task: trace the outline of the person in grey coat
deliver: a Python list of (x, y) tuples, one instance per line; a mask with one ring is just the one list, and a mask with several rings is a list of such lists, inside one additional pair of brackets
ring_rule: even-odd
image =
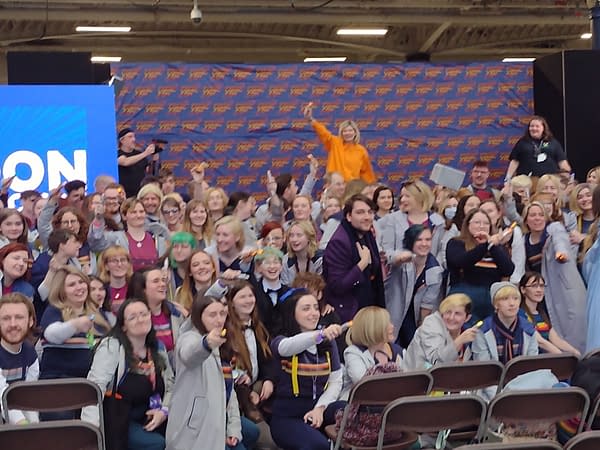
[(408, 347), (417, 328), (425, 317), (437, 308), (441, 295), (442, 280), (443, 270), (431, 253), (432, 247), (432, 231), (421, 224), (409, 226), (404, 235), (403, 246), (414, 255), (410, 260), (393, 267), (388, 277), (384, 283), (386, 308), (389, 312), (394, 329), (394, 337), (403, 348)]
[(465, 294), (458, 293), (450, 295), (440, 302), (439, 310), (431, 314), (424, 319), (422, 324), (417, 330), (412, 341), (404, 353), (404, 370), (425, 370), (436, 364), (470, 360), (472, 355), (470, 343), (475, 339), (478, 332), (478, 327), (474, 326), (463, 330), (465, 323), (470, 319), (471, 299)]
[(171, 450), (222, 450), (225, 446), (234, 447), (242, 440), (242, 434), (238, 404), (230, 371), (226, 371), (222, 365), (219, 349), (226, 341), (225, 321), (227, 316), (227, 305), (223, 298), (205, 296), (196, 298), (193, 304), (190, 319), (183, 325), (182, 332), (176, 344), (177, 377), (172, 397), (166, 435), (166, 449)]

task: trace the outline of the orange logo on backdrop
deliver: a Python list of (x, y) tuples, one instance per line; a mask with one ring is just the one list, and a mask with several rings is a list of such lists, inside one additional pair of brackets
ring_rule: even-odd
[[(159, 121), (159, 131), (164, 132), (169, 132), (176, 128), (179, 122), (175, 121), (166, 121), (162, 120), (164, 121)], [(169, 149), (173, 148), (169, 145)]]
[(408, 165), (412, 163), (415, 159), (415, 157), (413, 156), (400, 156), (398, 159), (398, 163), (401, 165)]
[(501, 100), (489, 100), (487, 103), (487, 108), (490, 109), (498, 109), (505, 103)]
[(372, 119), (359, 119), (355, 121), (359, 129), (366, 129), (370, 127), (372, 125), (373, 121)]
[(272, 158), (271, 163), (271, 167), (274, 168), (280, 168), (284, 167), (288, 164), (289, 160), (288, 158)]
[(187, 120), (182, 122), (182, 128), (188, 130), (194, 130), (198, 129), (200, 125), (200, 121), (199, 120), (193, 121)]
[(172, 169), (178, 166), (179, 165), (179, 161), (175, 160), (162, 160), (161, 163), (161, 170), (162, 168), (167, 169)]
[(229, 159), (227, 163), (227, 168), (232, 169), (238, 169), (245, 166), (246, 162), (246, 160), (236, 159), (235, 160)]
[(177, 80), (181, 78), (185, 75), (185, 72), (180, 70), (172, 69), (168, 68), (170, 69), (167, 69), (167, 79), (170, 80)]
[(460, 156), (459, 161), (461, 164), (466, 164), (474, 162), (477, 159), (477, 155), (474, 153), (466, 153), (462, 152)]
[(379, 167), (387, 167), (391, 165), (395, 162), (396, 158), (395, 156), (382, 156), (384, 157), (380, 157), (377, 159), (377, 163)]
[(496, 83), (492, 82), (487, 82), (483, 83), (479, 83), (477, 86), (477, 93), (480, 94), (486, 94), (494, 90), (496, 86)]
[(442, 68), (428, 67), (425, 70), (425, 77), (428, 78), (434, 78), (438, 77), (443, 73), (443, 69)]
[(296, 103), (280, 103), (279, 106), (279, 112), (285, 113), (289, 113), (297, 109), (298, 108), (298, 104)]
[(145, 97), (152, 93), (153, 92), (153, 88), (145, 87), (138, 87), (137, 89), (136, 87), (134, 93), (135, 97)]
[(397, 183), (401, 181), (404, 178), (403, 173), (399, 172), (391, 172), (390, 174), (389, 172), (387, 177), (389, 181), (393, 183)]
[(278, 86), (274, 86), (269, 88), (268, 95), (271, 97), (278, 97), (286, 93), (287, 91), (287, 87)]
[(234, 80), (238, 81), (240, 80), (244, 80), (250, 77), (253, 74), (248, 70), (240, 70), (238, 69), (233, 71), (233, 76)]
[(268, 113), (273, 110), (276, 106), (276, 103), (260, 103), (262, 104), (258, 104), (257, 109), (258, 112), (261, 113)]
[(510, 117), (503, 116), (499, 118), (499, 124), (503, 126), (507, 126), (512, 124), (514, 121), (515, 120), (511, 117)]
[(218, 169), (225, 165), (225, 160), (223, 159), (210, 159), (212, 160), (208, 161), (209, 167), (211, 169)]
[(392, 79), (398, 77), (399, 74), (401, 74), (401, 70), (397, 67), (391, 66), (385, 66), (383, 70), (383, 75), (384, 79)]
[(142, 105), (138, 105), (131, 104), (127, 105), (123, 105), (122, 109), (125, 114), (134, 114), (140, 111), (143, 107)]
[(236, 131), (240, 129), (245, 125), (245, 121), (241, 120), (230, 120), (228, 121), (227, 121), (225, 126), (227, 131)]
[(414, 68), (406, 68), (404, 71), (405, 78), (408, 79), (416, 78), (418, 76), (423, 72), (422, 68), (416, 68), (412, 67)]
[(235, 113), (242, 114), (246, 113), (254, 109), (254, 104), (252, 103), (237, 103), (235, 106)]
[(209, 132), (213, 132), (220, 128), (225, 124), (222, 120), (216, 121), (218, 120), (207, 120), (203, 122), (203, 130)]
[(457, 137), (455, 138), (449, 138), (447, 143), (448, 147), (453, 148), (457, 148), (465, 144), (465, 138), (463, 137)]
[(303, 80), (309, 79), (311, 78), (317, 74), (317, 70), (315, 69), (301, 69), (299, 73), (299, 78)]
[(381, 66), (376, 66), (378, 67), (368, 67), (363, 70), (362, 79), (365, 79), (369, 80), (374, 78), (380, 75), (381, 71)]
[(238, 177), (238, 184), (241, 186), (247, 186), (255, 182), (257, 177), (255, 176), (242, 176)]
[(442, 101), (428, 101), (425, 109), (428, 112), (434, 112), (440, 109), (444, 104), (444, 102)]
[(124, 80), (131, 80), (137, 77), (140, 71), (140, 69), (136, 69), (130, 68), (129, 69), (125, 69), (121, 71), (121, 75)]
[(195, 103), (191, 105), (191, 109), (190, 107), (192, 113), (202, 113), (209, 109), (209, 104), (207, 103)]
[(404, 96), (410, 93), (414, 88), (414, 84), (410, 84), (408, 85), (401, 85), (396, 87), (396, 95), (403, 96)]
[(342, 76), (345, 78), (355, 78), (359, 76), (360, 70), (356, 68), (348, 67), (349, 68), (344, 68), (342, 71)]
[(252, 120), (248, 121), (248, 130), (251, 131), (257, 131), (267, 127), (267, 122), (264, 120), (255, 119), (257, 120)]
[(185, 104), (169, 104), (168, 108), (168, 112), (171, 114), (179, 114), (181, 113), (187, 109), (187, 105)]
[(213, 104), (212, 109), (213, 113), (219, 113), (221, 114), (226, 112), (230, 110), (231, 108), (231, 104), (229, 103), (217, 103)]
[(323, 111), (327, 113), (331, 113), (339, 109), (340, 107), (340, 105), (336, 103), (324, 103), (321, 108), (322, 110)]
[(425, 103), (421, 100), (411, 100), (413, 101), (408, 101), (407, 100), (405, 109), (409, 112), (414, 112), (422, 108), (424, 104)]
[(447, 165), (455, 159), (456, 155), (454, 154), (441, 154), (443, 155), (438, 155), (438, 162), (442, 164), (446, 164)]
[(451, 100), (446, 102), (446, 109), (450, 111), (456, 111), (462, 108), (464, 104), (464, 100)]
[(425, 95), (433, 91), (434, 87), (433, 83), (424, 83), (419, 85), (418, 85), (415, 90), (416, 94), (421, 95)]
[(507, 69), (505, 73), (506, 73), (507, 76), (511, 77), (515, 77), (521, 73), (523, 69), (518, 67), (512, 66)]
[(267, 160), (265, 159), (251, 159), (249, 164), (250, 168), (256, 169), (260, 169), (266, 166), (267, 164)]
[(452, 83), (440, 83), (436, 85), (435, 90), (437, 94), (441, 95), (445, 95), (452, 91), (453, 87), (454, 89), (454, 84)]
[(291, 121), (291, 125), (293, 129), (298, 129), (302, 130), (306, 128), (306, 120), (299, 119), (295, 119)]
[(467, 77), (477, 77), (482, 71), (482, 67), (480, 66), (477, 66), (473, 67), (467, 67), (465, 73)]
[(268, 140), (262, 139), (259, 143), (258, 147), (258, 151), (261, 152), (270, 152), (276, 147), (277, 141), (273, 140)]
[(455, 78), (463, 73), (463, 71), (461, 68), (447, 67), (445, 70), (445, 77), (448, 78)]
[(321, 144), (313, 141), (302, 141), (302, 150), (307, 153), (311, 153), (316, 150), (316, 149), (321, 147)]
[[(407, 143), (407, 147), (410, 149), (417, 149), (423, 145), (423, 140), (421, 139), (409, 139)], [(410, 157), (411, 162), (414, 158), (415, 157)]]
[(295, 158), (293, 161), (292, 166), (294, 168), (302, 168), (308, 165), (306, 161), (302, 159)]
[(521, 94), (529, 92), (532, 88), (533, 87), (529, 84), (518, 84), (517, 87), (517, 92)]
[(211, 148), (212, 144), (212, 140), (205, 140), (207, 141), (199, 142), (193, 142), (192, 147), (193, 151), (196, 153), (203, 153), (207, 151)]
[(246, 91), (248, 96), (253, 97), (260, 96), (265, 92), (266, 88), (266, 86), (249, 86)]
[(333, 69), (322, 69), (320, 72), (320, 76), (321, 80), (328, 81), (335, 77), (337, 70)]
[(145, 108), (146, 113), (151, 114), (156, 114), (161, 111), (163, 110), (164, 106), (163, 104), (159, 104), (151, 103), (152, 104), (147, 104)]
[(329, 86), (325, 86), (319, 85), (320, 86), (316, 86), (312, 87), (312, 96), (315, 97), (321, 97), (325, 95), (329, 90)]
[(221, 142), (217, 142), (214, 147), (216, 153), (225, 153), (233, 149), (233, 141), (223, 141)]
[(514, 87), (514, 84), (512, 83), (499, 83), (497, 88), (498, 92), (503, 93), (507, 93), (513, 91)]
[(414, 169), (410, 172), (411, 179), (412, 178), (424, 179), (428, 174), (428, 172), (424, 170)]
[(385, 103), (385, 107), (384, 108), (385, 112), (395, 112), (402, 108), (404, 102), (400, 101), (390, 101)]
[(366, 140), (364, 144), (367, 148), (371, 149), (378, 148), (382, 145), (383, 145), (384, 140), (381, 136), (380, 138), (373, 138)]
[(280, 144), (280, 151), (284, 153), (292, 151), (296, 149), (296, 144), (292, 141), (282, 141)]
[(339, 86), (334, 86), (333, 91), (333, 93), (337, 96), (341, 95), (345, 95), (350, 92), (351, 88), (351, 85), (337, 85)]
[(479, 136), (477, 137), (472, 137), (468, 138), (467, 143), (467, 147), (471, 148), (480, 146), (486, 141), (485, 137)]
[(414, 125), (415, 121), (414, 119), (404, 118), (397, 120), (397, 127), (399, 128), (403, 128), (405, 129), (410, 128)]
[(439, 117), (436, 122), (436, 125), (439, 127), (449, 127), (454, 121), (454, 117), (450, 117), (446, 116), (444, 117)]
[(279, 130), (284, 128), (288, 125), (289, 121), (286, 119), (277, 119), (275, 120), (271, 120), (270, 123), (269, 128), (272, 130)]
[(442, 146), (444, 144), (445, 140), (444, 138), (434, 137), (427, 139), (427, 147), (432, 148), (438, 148)]
[(434, 122), (434, 119), (432, 118), (428, 118), (425, 117), (417, 119), (417, 128), (427, 128), (432, 126)]
[(232, 176), (218, 176), (217, 179), (217, 185), (219, 185), (221, 187), (226, 187), (233, 183), (234, 179), (234, 177)]
[(211, 78), (214, 80), (221, 80), (225, 79), (226, 75), (226, 71), (219, 68), (213, 68), (211, 71)]
[[(501, 136), (496, 136), (498, 137), (488, 137), (488, 145), (493, 146), (498, 146), (504, 142), (505, 140), (505, 138)], [(518, 139), (518, 138), (519, 137), (515, 138)]]
[(187, 148), (188, 148), (187, 144), (183, 142), (178, 142), (180, 143), (171, 143), (169, 146), (169, 152), (177, 153), (181, 153), (182, 152)]
[(473, 84), (462, 84), (458, 86), (457, 91), (459, 94), (464, 95), (469, 93), (474, 90), (475, 85)]
[(157, 94), (158, 97), (162, 97), (169, 96), (177, 92), (177, 87), (175, 86), (159, 86)]
[(508, 100), (507, 103), (508, 107), (513, 109), (517, 108), (522, 105), (522, 102), (518, 100)]
[(499, 67), (490, 67), (486, 69), (486, 77), (491, 78), (493, 78), (497, 76), (505, 70)]
[(145, 132), (156, 128), (156, 122), (154, 121), (138, 121), (136, 124), (136, 131)]
[(309, 88), (308, 86), (303, 86), (295, 85), (297, 86), (292, 86), (290, 89), (290, 95), (296, 97), (305, 95), (308, 92)]
[(191, 80), (198, 80), (204, 77), (208, 74), (208, 70), (203, 68), (193, 68), (189, 70), (188, 74), (188, 78)]
[(380, 85), (376, 86), (376, 95), (380, 96), (384, 96), (389, 94), (393, 89), (393, 85)]
[(435, 155), (422, 155), (418, 157), (418, 163), (421, 165), (425, 165), (429, 164), (435, 160), (437, 159)]
[(479, 116), (478, 121), (478, 125), (481, 127), (488, 126), (494, 123), (495, 119), (495, 117), (493, 116)]
[(279, 79), (286, 80), (294, 76), (295, 74), (295, 70), (293, 69), (278, 69), (277, 72), (277, 78)]
[(472, 111), (480, 108), (483, 106), (483, 102), (480, 100), (469, 100), (467, 103), (467, 107), (465, 108), (469, 111)]
[(162, 72), (162, 69), (158, 68), (159, 69), (148, 69), (144, 71), (144, 77), (143, 75), (144, 80), (154, 80), (161, 76)]
[(354, 90), (354, 94), (356, 95), (363, 96), (370, 93), (372, 90), (374, 86), (372, 85), (368, 85), (363, 84), (355, 86)]
[(361, 106), (359, 102), (346, 102), (348, 103), (344, 103), (343, 110), (346, 113), (352, 113), (358, 110), (360, 107)]
[[(180, 90), (180, 95), (185, 97), (189, 97), (197, 95), (199, 91), (197, 87), (192, 86), (189, 86), (185, 87), (181, 87)], [(219, 89), (218, 88), (214, 88), (206, 87), (207, 88), (203, 88), (203, 95), (206, 96), (212, 96), (218, 93)]]
[(385, 147), (386, 151), (392, 150), (396, 150), (402, 147), (403, 141), (402, 139), (388, 139), (390, 140), (386, 140), (386, 144)]
[(372, 113), (376, 111), (381, 108), (382, 104), (382, 102), (365, 102), (363, 110), (366, 112)]
[(224, 92), (225, 96), (231, 97), (233, 96), (237, 96), (243, 92), (243, 88), (239, 86), (236, 86), (232, 87), (225, 87)]
[(237, 149), (238, 153), (247, 153), (251, 151), (255, 144), (254, 144), (251, 142), (240, 142), (239, 144), (238, 142)]

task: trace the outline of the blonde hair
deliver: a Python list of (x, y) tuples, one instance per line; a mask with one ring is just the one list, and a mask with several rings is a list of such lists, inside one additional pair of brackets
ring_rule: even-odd
[(347, 333), (346, 340), (349, 345), (356, 345), (368, 347), (374, 345), (388, 342), (388, 327), (391, 322), (389, 312), (383, 308), (375, 306), (369, 306), (359, 310), (354, 317), (352, 321), (352, 326)]
[[(89, 316), (94, 315), (93, 323), (100, 325), (107, 333), (110, 330), (111, 326), (97, 310), (90, 296), (90, 280), (83, 272), (71, 266), (67, 265), (57, 271), (52, 283), (48, 297), (49, 303), (60, 311), (63, 321), (67, 321), (71, 319), (79, 317), (77, 313), (73, 310), (71, 306), (67, 304), (67, 299), (65, 289), (65, 283), (68, 275), (75, 275), (85, 282), (88, 288), (87, 297), (84, 304), (84, 314)], [(97, 332), (93, 327), (92, 329), (96, 334)]]
[(593, 188), (587, 183), (581, 183), (576, 186), (571, 193), (569, 199), (569, 204), (570, 210), (574, 212), (579, 215), (583, 214), (583, 210), (580, 207), (578, 203), (578, 195), (585, 189), (589, 190), (591, 196), (593, 193)]
[(531, 208), (535, 206), (541, 209), (544, 215), (546, 222), (550, 222), (550, 218), (543, 204), (536, 200), (532, 201), (524, 208), (522, 218), (523, 216), (523, 221), (521, 226), (524, 233), (530, 232), (529, 231), (526, 221), (527, 221), (527, 217)]
[(286, 239), (288, 250), (288, 255), (292, 256), (296, 256), (289, 242), (289, 235), (290, 231), (294, 226), (298, 226), (307, 237), (308, 241), (307, 253), (309, 258), (312, 258), (316, 253), (318, 246), (315, 229), (312, 223), (307, 220), (292, 220), (289, 224), (289, 226), (286, 232), (285, 241)]
[(422, 211), (425, 212), (430, 211), (433, 205), (435, 199), (432, 191), (429, 186), (419, 179), (406, 182), (402, 187), (408, 191), (415, 199), (420, 206)]
[[(142, 200), (136, 197), (131, 197), (127, 199), (126, 199), (121, 206), (120, 211), (121, 215), (124, 219), (126, 215), (127, 215), (128, 211), (134, 208), (139, 204), (143, 206)], [(145, 207), (144, 210), (145, 212)]]
[(123, 246), (114, 245), (107, 248), (99, 255), (98, 262), (98, 277), (105, 283), (110, 283), (110, 273), (107, 266), (108, 259), (115, 257), (121, 257), (123, 256), (127, 258), (129, 262), (129, 265), (126, 276), (127, 283), (131, 277), (133, 273), (131, 262), (131, 258), (129, 252)]
[(159, 186), (153, 183), (149, 183), (149, 184), (144, 185), (139, 191), (137, 195), (137, 199), (143, 199), (146, 195), (150, 194), (154, 194), (158, 197), (160, 202), (162, 202), (163, 198), (163, 194)]
[(204, 193), (204, 203), (208, 213), (210, 211), (208, 207), (208, 200), (210, 196), (213, 192), (218, 192), (222, 200), (222, 210), (223, 208), (224, 210), (228, 203), (229, 199), (227, 195), (223, 189), (219, 187), (211, 187), (207, 189), (206, 189)]
[(353, 143), (358, 144), (360, 143), (360, 131), (358, 128), (358, 126), (354, 121), (350, 120), (346, 120), (342, 122), (339, 124), (338, 134), (341, 139), (342, 135), (342, 130), (346, 128), (347, 127), (352, 127), (355, 132), (355, 135), (353, 139)]
[(439, 309), (439, 313), (443, 314), (450, 309), (456, 307), (463, 307), (466, 313), (470, 315), (472, 303), (470, 297), (465, 294), (459, 293), (449, 295), (440, 302)]
[(558, 176), (551, 174), (543, 174), (537, 182), (536, 187), (535, 193), (537, 194), (544, 193), (543, 189), (548, 182), (550, 182), (556, 186), (557, 192), (561, 192), (561, 186), (560, 179)]
[(495, 294), (492, 300), (492, 304), (496, 307), (496, 301), (507, 298), (512, 295), (516, 295), (519, 300), (521, 300), (521, 294), (517, 286), (513, 285), (508, 285), (499, 289)]
[(236, 243), (236, 248), (240, 251), (244, 248), (245, 244), (245, 238), (244, 233), (243, 226), (239, 219), (233, 216), (225, 216), (216, 221), (214, 228), (215, 232), (221, 225), (229, 225), (233, 234), (239, 239)]
[(532, 189), (533, 183), (530, 177), (526, 175), (519, 175), (512, 178), (511, 178), (510, 182), (513, 188), (517, 187), (518, 188), (526, 188), (530, 190)]

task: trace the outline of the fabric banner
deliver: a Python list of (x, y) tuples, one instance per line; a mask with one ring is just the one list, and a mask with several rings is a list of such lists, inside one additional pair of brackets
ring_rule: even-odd
[(302, 117), (302, 106), (313, 100), (315, 118), (323, 123), (336, 135), (339, 122), (348, 119), (356, 121), (361, 132), (361, 142), (369, 150), (374, 169), (380, 180), (397, 190), (400, 182), (408, 177), (428, 178), (436, 161), (466, 171), (477, 158), (487, 160), (492, 170), (491, 182), (500, 183), (507, 166), (509, 153), (517, 139), (524, 133), (526, 124), (533, 111), (532, 64), (479, 63), (442, 65), (415, 63), (411, 64), (327, 65), (314, 64), (276, 65), (149, 64), (120, 64), (113, 66), (113, 73), (122, 77), (125, 82), (116, 99), (118, 125), (134, 128), (141, 148), (157, 137), (170, 141), (162, 156), (162, 166), (173, 169), (180, 185), (189, 179), (189, 169), (200, 160), (208, 162), (207, 180), (229, 191), (244, 190), (264, 199), (266, 172), (270, 168), (274, 175), (288, 171), (302, 180), (308, 171), (307, 155), (311, 153), (325, 166), (326, 153), (307, 120)]

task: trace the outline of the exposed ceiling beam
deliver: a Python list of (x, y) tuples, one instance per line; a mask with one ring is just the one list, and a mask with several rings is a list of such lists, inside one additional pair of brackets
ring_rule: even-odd
[(450, 26), (452, 22), (445, 22), (440, 24), (436, 30), (434, 30), (424, 43), (423, 43), (419, 49), (420, 52), (428, 52), (431, 47), (435, 42)]

